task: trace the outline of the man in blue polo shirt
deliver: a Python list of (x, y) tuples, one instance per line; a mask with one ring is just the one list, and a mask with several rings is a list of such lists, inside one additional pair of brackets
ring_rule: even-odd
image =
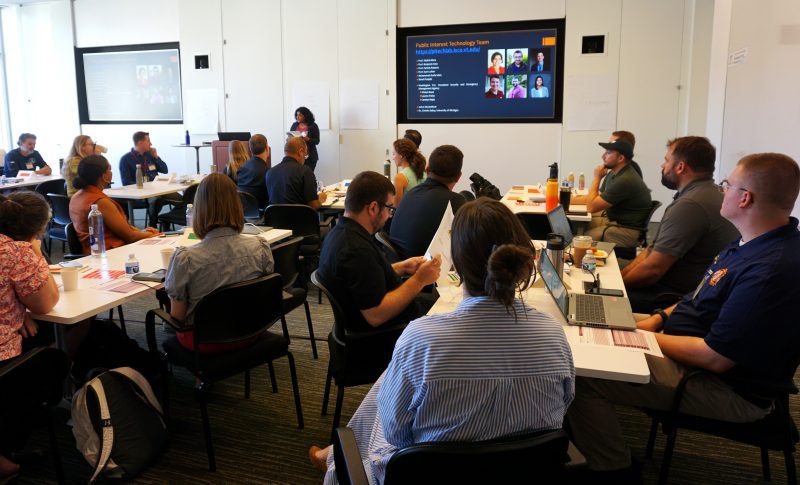
[(43, 175), (49, 175), (53, 172), (35, 148), (36, 142), (36, 135), (29, 133), (22, 133), (17, 141), (18, 148), (12, 150), (5, 155), (4, 160), (4, 167), (3, 174), (7, 177), (16, 177), (19, 171), (35, 171), (36, 174)]
[[(159, 173), (168, 174), (168, 166), (160, 157), (156, 149), (152, 144), (148, 132), (137, 131), (133, 135), (134, 148), (120, 158), (119, 167), (122, 185), (131, 185), (136, 183), (136, 171), (137, 165), (141, 167), (144, 182), (153, 181)], [(161, 208), (167, 204), (179, 205), (183, 203), (182, 197), (176, 193), (148, 199), (148, 208), (151, 225), (155, 225)]]
[(719, 186), (724, 195), (720, 213), (736, 227), (742, 237), (723, 249), (706, 272), (701, 283), (677, 304), (665, 310), (658, 310), (650, 317), (637, 323), (640, 329), (664, 332), (655, 334), (665, 358), (646, 355), (651, 373), (651, 382), (642, 386), (590, 378), (577, 378), (576, 397), (567, 413), (574, 442), (586, 457), (589, 468), (598, 478), (617, 483), (635, 483), (641, 479), (623, 439), (613, 404), (624, 404), (666, 410), (670, 407), (675, 389), (683, 376), (695, 367), (711, 371), (687, 384), (681, 408), (681, 412), (733, 422), (754, 422), (770, 412), (771, 403), (760, 398), (752, 383), (783, 384), (791, 380), (800, 361), (800, 327), (796, 323), (796, 302), (800, 300), (800, 286), (795, 282), (800, 270), (800, 236), (797, 219), (790, 216), (800, 188), (800, 169), (794, 160), (784, 154), (762, 153), (744, 157), (729, 176)]

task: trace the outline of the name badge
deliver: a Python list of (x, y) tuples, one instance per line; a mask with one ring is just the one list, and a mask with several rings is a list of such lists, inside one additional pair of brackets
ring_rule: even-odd
[(156, 169), (156, 165), (154, 164), (149, 164), (148, 169), (150, 171), (155, 171)]
[(34, 164), (30, 160), (26, 162), (26, 167), (28, 170), (32, 170), (34, 168)]

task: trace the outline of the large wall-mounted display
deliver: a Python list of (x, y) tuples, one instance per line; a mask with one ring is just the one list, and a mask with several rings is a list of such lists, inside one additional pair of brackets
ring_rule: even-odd
[(179, 43), (154, 44), (81, 48), (75, 48), (76, 69), (80, 120), (81, 124), (168, 123), (183, 123)]
[(398, 29), (398, 38), (398, 122), (458, 122), (462, 123), (561, 122), (562, 110), (564, 19), (550, 20), (420, 27)]

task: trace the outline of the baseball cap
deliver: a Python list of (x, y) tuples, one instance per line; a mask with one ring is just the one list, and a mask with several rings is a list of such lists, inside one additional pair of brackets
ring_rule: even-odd
[(600, 142), (599, 145), (607, 150), (617, 151), (618, 152), (626, 157), (626, 159), (630, 161), (633, 157), (633, 147), (630, 143), (622, 139), (618, 139), (613, 142)]

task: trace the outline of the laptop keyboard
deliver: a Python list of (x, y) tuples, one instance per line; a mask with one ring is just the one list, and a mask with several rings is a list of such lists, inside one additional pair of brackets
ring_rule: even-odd
[(585, 322), (606, 323), (603, 301), (603, 297), (595, 295), (575, 294), (574, 297), (576, 304), (576, 320), (580, 322)]

